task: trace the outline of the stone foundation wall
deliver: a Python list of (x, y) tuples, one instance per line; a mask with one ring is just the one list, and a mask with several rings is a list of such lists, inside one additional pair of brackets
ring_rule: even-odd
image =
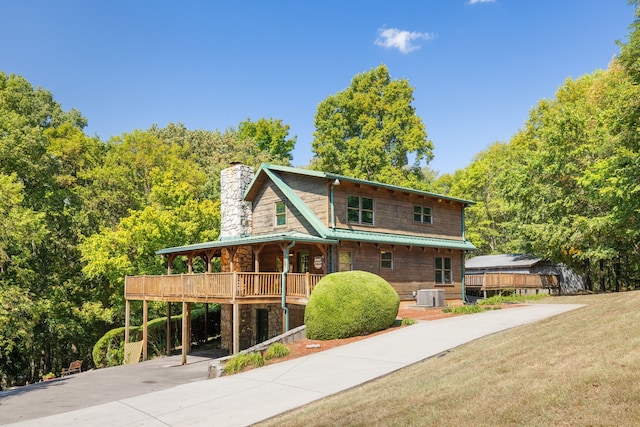
[[(284, 332), (283, 317), (283, 310), (279, 304), (253, 304), (249, 305), (241, 305), (239, 310), (240, 326), (240, 351), (258, 344), (256, 341), (257, 333), (257, 310), (262, 309), (268, 310), (268, 339), (278, 336)], [(233, 336), (233, 306), (230, 304), (222, 304), (221, 311), (221, 348), (228, 350), (231, 355), (233, 348), (232, 338)], [(304, 306), (296, 305), (289, 305), (289, 324), (291, 330), (304, 324)]]

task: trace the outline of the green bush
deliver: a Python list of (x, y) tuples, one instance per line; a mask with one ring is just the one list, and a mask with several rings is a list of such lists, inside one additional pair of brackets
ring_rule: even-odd
[(510, 295), (495, 295), (489, 298), (483, 299), (478, 301), (478, 305), (496, 305), (504, 303), (522, 303), (528, 301), (536, 301), (545, 298), (549, 296), (548, 294), (526, 295), (508, 294)]
[(401, 322), (401, 326), (408, 326), (416, 324), (417, 321), (415, 319), (409, 318), (403, 318)]
[(468, 305), (452, 307), (446, 307), (443, 311), (444, 313), (461, 314), (473, 314), (482, 312), (487, 310), (487, 309), (476, 304), (472, 305)]
[(248, 367), (259, 367), (264, 365), (265, 361), (263, 357), (260, 353), (241, 353), (234, 356), (225, 363), (224, 368), (224, 373), (229, 375), (237, 373)]
[(374, 274), (361, 271), (349, 271), (329, 274), (320, 280), (310, 297), (305, 312), (306, 335), (310, 339), (316, 339), (325, 340), (350, 337), (372, 333), (391, 327), (397, 315), (399, 306), (399, 296), (387, 281)]
[(275, 343), (270, 345), (263, 356), (267, 360), (284, 357), (289, 354), (289, 348), (285, 345), (281, 343)]

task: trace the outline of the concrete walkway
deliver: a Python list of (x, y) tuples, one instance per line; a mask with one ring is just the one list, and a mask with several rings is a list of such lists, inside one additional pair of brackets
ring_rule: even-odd
[[(581, 307), (577, 305), (538, 304), (503, 310), (498, 310), (425, 322), (308, 356), (213, 380), (202, 380), (196, 375), (191, 382), (160, 390), (137, 395), (127, 394), (128, 386), (115, 389), (109, 382), (93, 384), (92, 389), (49, 387), (44, 390), (53, 395), (24, 393), (32, 407), (50, 405), (50, 399), (55, 395), (74, 401), (88, 399), (89, 403), (85, 408), (43, 417), (39, 415), (31, 416), (16, 400), (17, 396), (0, 395), (0, 424), (24, 420), (15, 426), (67, 426), (71, 425), (94, 426), (194, 426), (198, 425), (241, 426), (252, 424), (325, 397), (353, 387), (487, 335), (540, 320)], [(132, 384), (138, 384), (144, 375), (150, 378), (163, 373), (146, 367), (149, 361), (135, 366), (128, 374)], [(107, 395), (110, 401), (90, 406), (92, 393)], [(123, 370), (131, 367), (117, 367), (93, 372)], [(202, 378), (206, 377), (207, 365), (201, 362)], [(89, 376), (91, 372), (70, 377)], [(23, 411), (17, 419), (16, 410)], [(166, 365), (168, 359), (160, 359)]]

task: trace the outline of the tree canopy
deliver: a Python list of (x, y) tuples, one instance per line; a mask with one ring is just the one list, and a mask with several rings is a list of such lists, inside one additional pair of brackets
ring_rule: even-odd
[(314, 157), (311, 165), (314, 169), (337, 173), (364, 179), (400, 185), (417, 184), (421, 175), (421, 167), (433, 158), (433, 144), (427, 137), (425, 126), (412, 105), (413, 97), (413, 89), (406, 79), (392, 79), (386, 66), (382, 65), (375, 69), (356, 75), (348, 88), (326, 98), (318, 106), (314, 121), (316, 129), (312, 146)]

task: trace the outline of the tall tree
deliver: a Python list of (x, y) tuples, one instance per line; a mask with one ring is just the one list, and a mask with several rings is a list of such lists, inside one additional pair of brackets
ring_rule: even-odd
[(510, 252), (519, 248), (514, 221), (515, 213), (513, 207), (506, 200), (503, 189), (507, 179), (506, 175), (511, 165), (518, 161), (518, 156), (510, 144), (500, 143), (495, 143), (486, 150), (478, 154), (467, 168), (457, 171), (452, 178), (451, 188), (449, 194), (477, 202), (466, 210), (466, 236), (478, 249), (475, 255)]
[(352, 176), (359, 178), (396, 184), (405, 185), (410, 181), (418, 182), (421, 177), (421, 167), (432, 159), (433, 144), (427, 137), (426, 129), (422, 121), (411, 104), (413, 100), (413, 89), (406, 79), (392, 79), (386, 66), (381, 64), (379, 67), (355, 76), (348, 88), (323, 100), (318, 106), (314, 121), (316, 129), (312, 145), (314, 156), (312, 168)]
[(257, 150), (265, 152), (277, 159), (288, 163), (292, 158), (291, 152), (295, 145), (296, 137), (288, 138), (289, 130), (289, 126), (282, 123), (282, 120), (260, 118), (257, 122), (253, 122), (249, 119), (241, 122), (238, 126), (237, 136), (239, 140), (249, 139), (255, 142)]
[(603, 287), (613, 285), (605, 281), (623, 260), (637, 266), (638, 246), (636, 242), (639, 234), (637, 215), (640, 210), (639, 198), (640, 156), (638, 150), (631, 147), (619, 131), (618, 122), (625, 116), (629, 100), (640, 98), (640, 90), (615, 60), (607, 70), (593, 73), (575, 80), (569, 79), (558, 91), (554, 100), (542, 100), (533, 111), (525, 129), (513, 137), (512, 144), (526, 154), (520, 162), (513, 164), (510, 170), (510, 187), (504, 189), (507, 197), (517, 208), (521, 232), (529, 244), (526, 249), (558, 261), (563, 261), (580, 270), (593, 273)]

